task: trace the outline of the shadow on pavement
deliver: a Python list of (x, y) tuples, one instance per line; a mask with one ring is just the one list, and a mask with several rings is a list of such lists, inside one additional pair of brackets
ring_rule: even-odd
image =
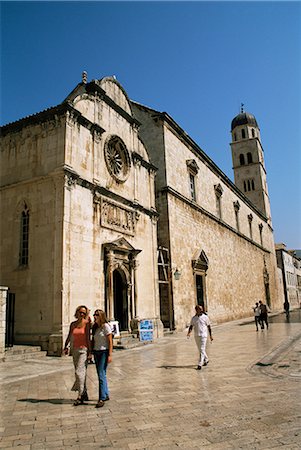
[(18, 399), (18, 401), (23, 402), (38, 403), (42, 403), (61, 404), (72, 404), (74, 400), (70, 399), (59, 399), (55, 398), (51, 399), (38, 399), (30, 398), (26, 398), (24, 399)]
[(194, 365), (190, 365), (186, 366), (180, 365), (165, 365), (161, 366), (156, 366), (159, 368), (172, 369), (176, 368), (174, 369), (194, 369), (197, 367)]

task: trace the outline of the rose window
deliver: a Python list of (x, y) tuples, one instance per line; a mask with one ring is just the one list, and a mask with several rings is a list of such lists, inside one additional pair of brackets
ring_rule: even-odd
[(130, 165), (130, 161), (128, 153), (125, 145), (119, 137), (115, 136), (110, 138), (105, 147), (105, 159), (107, 167), (110, 173), (116, 180), (120, 182), (124, 182), (127, 178), (129, 171)]

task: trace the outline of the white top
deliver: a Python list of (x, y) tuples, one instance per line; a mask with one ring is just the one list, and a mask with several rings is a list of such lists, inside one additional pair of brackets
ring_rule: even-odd
[(109, 349), (107, 336), (112, 333), (111, 326), (107, 323), (105, 323), (102, 328), (98, 327), (95, 331), (94, 338), (94, 350), (98, 351), (101, 350), (105, 350)]
[(258, 307), (255, 307), (254, 310), (254, 314), (256, 317), (260, 316), (261, 312), (259, 305)]
[(206, 327), (210, 326), (210, 322), (209, 317), (205, 314), (201, 314), (200, 316), (196, 315), (192, 317), (190, 325), (191, 326), (193, 327), (195, 336), (198, 336), (207, 337), (208, 333), (208, 328)]

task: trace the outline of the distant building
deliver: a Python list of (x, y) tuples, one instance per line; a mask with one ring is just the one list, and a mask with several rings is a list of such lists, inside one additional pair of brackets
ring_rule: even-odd
[(196, 303), (203, 304), (213, 321), (219, 322), (250, 316), (255, 301), (262, 300), (274, 310), (281, 307), (276, 258), (263, 152), (258, 124), (254, 116), (243, 111), (233, 119), (231, 129), (231, 144), (235, 185), (169, 115), (130, 101), (126, 92), (113, 76), (87, 82), (86, 75), (61, 104), (2, 127), (1, 226), (3, 235), (1, 284), (9, 289), (10, 298), (15, 298), (14, 337), (16, 343), (38, 343), (51, 354), (59, 354), (76, 306), (84, 303), (90, 308), (103, 308), (110, 319), (118, 320), (121, 333), (128, 333), (132, 319), (151, 319), (155, 337), (161, 336), (164, 328), (182, 330), (188, 323)]
[(301, 259), (295, 255), (297, 255), (299, 250), (287, 250), (285, 244), (281, 243), (275, 245), (276, 250), (277, 264), (281, 270), (283, 282), (284, 298), (285, 301), (290, 303), (290, 306), (293, 308), (301, 306)]

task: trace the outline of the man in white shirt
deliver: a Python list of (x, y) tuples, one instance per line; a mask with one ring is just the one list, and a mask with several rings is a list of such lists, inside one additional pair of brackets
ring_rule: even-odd
[(190, 325), (188, 331), (187, 335), (188, 339), (193, 328), (194, 330), (194, 335), (196, 344), (200, 354), (199, 361), (197, 369), (201, 371), (202, 365), (206, 366), (209, 361), (208, 357), (206, 353), (206, 346), (208, 330), (211, 341), (213, 341), (212, 333), (211, 330), (210, 321), (208, 317), (205, 313), (203, 307), (200, 305), (196, 305), (195, 309), (196, 311), (196, 315), (192, 317)]

